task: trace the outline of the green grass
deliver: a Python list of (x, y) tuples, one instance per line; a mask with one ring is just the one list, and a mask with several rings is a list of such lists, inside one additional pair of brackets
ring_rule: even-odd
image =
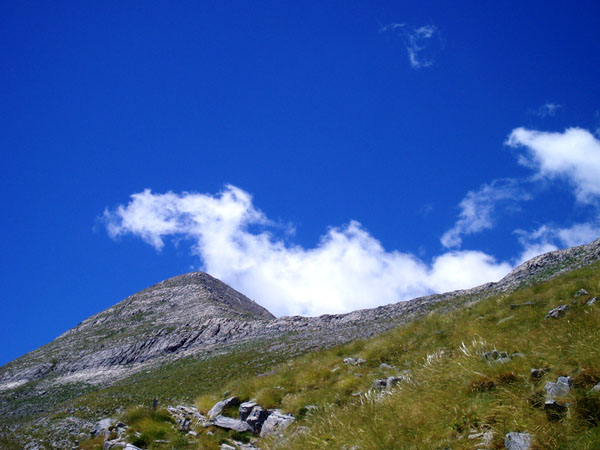
[[(373, 338), (296, 357), (262, 351), (265, 343), (256, 343), (229, 353), (200, 360), (187, 358), (123, 380), (112, 387), (85, 394), (76, 400), (65, 401), (64, 407), (85, 408), (80, 414), (92, 416), (121, 407), (145, 405), (146, 409), (130, 409), (120, 417), (140, 435), (131, 434), (130, 441), (153, 449), (184, 448), (219, 448), (221, 442), (236, 438), (230, 433), (214, 428), (197, 430), (199, 438), (189, 438), (175, 431), (169, 418), (151, 413), (148, 408), (153, 398), (158, 398), (160, 406), (180, 403), (195, 404), (204, 413), (217, 401), (231, 395), (247, 400), (254, 399), (265, 408), (278, 408), (297, 415), (296, 425), (307, 426), (310, 432), (294, 434), (291, 428), (287, 440), (265, 439), (260, 444), (263, 449), (336, 449), (357, 446), (361, 449), (432, 449), (448, 447), (454, 450), (480, 448), (479, 442), (468, 438), (470, 434), (492, 430), (495, 437), (486, 448), (502, 449), (504, 436), (508, 431), (528, 431), (533, 435), (535, 449), (600, 449), (600, 395), (588, 392), (600, 378), (600, 305), (584, 306), (586, 299), (600, 294), (600, 268), (598, 264), (566, 274), (547, 282), (523, 288), (513, 293), (496, 296), (446, 314), (435, 311), (420, 319)], [(562, 375), (574, 376), (575, 387), (569, 397), (569, 413), (558, 420), (549, 420), (543, 409), (544, 384)], [(385, 395), (371, 388), (373, 380), (403, 373), (407, 380)], [(494, 350), (521, 354), (504, 363), (488, 361), (481, 354)], [(562, 304), (570, 304), (570, 311), (558, 320), (544, 318), (549, 309)], [(344, 357), (358, 357), (366, 359), (365, 365), (353, 366), (343, 364)], [(549, 368), (541, 380), (531, 380), (531, 368)], [(576, 298), (573, 294), (583, 287), (592, 295)], [(381, 362), (392, 365), (394, 369), (380, 369)], [(535, 303), (511, 309), (511, 304)], [(166, 440), (169, 444), (156, 444), (156, 439)], [(307, 409), (307, 405), (317, 405), (317, 410)]]

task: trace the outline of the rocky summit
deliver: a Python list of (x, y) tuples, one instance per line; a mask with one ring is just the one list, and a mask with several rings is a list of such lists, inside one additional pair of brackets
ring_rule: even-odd
[[(55, 404), (65, 396), (74, 398), (92, 389), (110, 385), (138, 373), (147, 373), (186, 357), (192, 357), (200, 360), (233, 351), (249, 344), (259, 348), (261, 354), (280, 354), (288, 358), (314, 350), (327, 348), (378, 334), (423, 316), (434, 309), (446, 313), (498, 294), (508, 293), (522, 286), (548, 280), (563, 273), (592, 264), (600, 259), (600, 239), (589, 244), (557, 251), (536, 257), (516, 268), (500, 281), (465, 290), (433, 295), (344, 314), (315, 317), (275, 317), (260, 305), (206, 273), (194, 272), (168, 279), (128, 297), (115, 305), (85, 320), (50, 343), (0, 368), (0, 435), (18, 434), (21, 422), (36, 420), (44, 426), (57, 429), (52, 418), (56, 416)], [(70, 424), (71, 431), (76, 434), (78, 425), (74, 425)], [(513, 306), (520, 311), (526, 303)]]

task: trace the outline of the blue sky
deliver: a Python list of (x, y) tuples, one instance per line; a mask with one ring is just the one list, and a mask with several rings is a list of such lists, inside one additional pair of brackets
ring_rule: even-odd
[(297, 2), (38, 2), (3, 2), (0, 8), (1, 195), (4, 208), (0, 284), (3, 294), (0, 363), (5, 363), (53, 339), (87, 317), (156, 282), (198, 268), (206, 269), (279, 314), (337, 312), (386, 303), (433, 291), (465, 287), (498, 278), (526, 256), (599, 238), (600, 154), (600, 8), (596, 2)]

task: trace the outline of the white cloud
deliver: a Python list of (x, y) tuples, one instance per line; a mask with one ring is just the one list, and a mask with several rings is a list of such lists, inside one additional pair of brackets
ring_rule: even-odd
[(459, 218), (453, 227), (444, 233), (441, 239), (442, 246), (449, 248), (461, 246), (462, 242), (462, 236), (476, 233), (493, 227), (495, 218), (495, 213), (500, 203), (507, 203), (507, 201), (512, 201), (513, 206), (515, 201), (527, 200), (531, 197), (525, 193), (517, 181), (513, 179), (500, 179), (484, 185), (478, 191), (470, 191), (460, 203), (460, 210)]
[(519, 163), (537, 171), (537, 176), (550, 179), (559, 177), (568, 180), (573, 187), (578, 201), (584, 203), (595, 203), (600, 193), (600, 141), (589, 131), (579, 128), (569, 128), (562, 133), (550, 132), (544, 132), (522, 128), (517, 128), (511, 132), (506, 142), (512, 148), (525, 148), (525, 153), (520, 156)]
[(429, 265), (411, 254), (387, 250), (357, 222), (352, 221), (347, 226), (330, 228), (314, 248), (306, 248), (287, 244), (268, 231), (273, 225), (262, 212), (254, 207), (251, 196), (245, 191), (230, 185), (218, 194), (176, 193), (156, 194), (148, 190), (132, 195), (129, 203), (103, 213), (109, 235), (114, 238), (124, 235), (137, 235), (158, 250), (163, 247), (165, 238), (190, 238), (194, 241), (193, 252), (199, 256), (206, 271), (254, 299), (277, 315), (296, 314), (314, 315), (326, 313), (339, 313), (404, 300), (431, 293), (471, 287), (485, 282), (498, 280), (512, 268), (508, 263), (497, 263), (492, 256), (476, 251), (458, 251), (441, 254)]
[(586, 244), (600, 237), (600, 219), (595, 222), (575, 224), (569, 227), (560, 227), (549, 225), (543, 225), (532, 231), (515, 230), (524, 249), (519, 259), (519, 263), (526, 261), (535, 256), (562, 248)]
[(408, 54), (409, 62), (412, 68), (418, 69), (433, 66), (436, 54), (443, 48), (443, 41), (437, 26), (429, 24), (418, 27), (411, 26), (404, 23), (393, 23), (380, 28), (380, 32), (397, 31), (403, 40)]
[(551, 117), (555, 116), (557, 112), (561, 107), (562, 109), (562, 105), (550, 102), (547, 102), (536, 110), (535, 113), (538, 116), (542, 118)]

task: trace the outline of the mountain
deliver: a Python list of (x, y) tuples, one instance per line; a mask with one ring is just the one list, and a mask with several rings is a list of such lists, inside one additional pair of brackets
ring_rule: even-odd
[[(116, 413), (109, 410), (94, 410), (87, 407), (85, 423), (66, 425), (64, 415), (71, 411), (76, 400), (118, 385), (121, 402), (133, 402), (138, 398), (130, 392), (141, 388), (140, 377), (144, 376), (147, 387), (156, 382), (152, 377), (159, 373), (174, 374), (181, 366), (187, 368), (210, 364), (217, 360), (232, 361), (233, 355), (245, 355), (240, 367), (252, 368), (254, 375), (263, 368), (268, 369), (274, 364), (302, 354), (377, 335), (423, 316), (433, 311), (447, 313), (496, 295), (510, 293), (521, 287), (548, 280), (564, 273), (592, 264), (600, 259), (600, 239), (590, 244), (541, 255), (519, 266), (497, 283), (490, 283), (471, 289), (427, 296), (404, 302), (344, 314), (315, 317), (275, 317), (264, 308), (208, 274), (196, 272), (174, 277), (143, 290), (85, 320), (50, 343), (0, 368), (0, 436), (32, 436), (32, 429), (51, 429), (74, 436), (101, 415)], [(187, 388), (178, 387), (173, 395), (184, 397)], [(231, 375), (241, 368), (234, 368), (232, 362)]]

